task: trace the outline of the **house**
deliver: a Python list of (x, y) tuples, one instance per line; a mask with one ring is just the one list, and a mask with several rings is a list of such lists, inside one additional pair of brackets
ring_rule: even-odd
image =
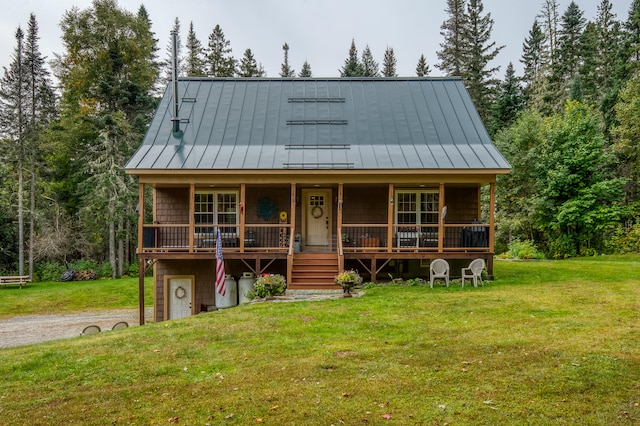
[[(452, 276), (473, 258), (485, 258), (490, 276), (493, 269), (495, 187), (496, 175), (508, 173), (511, 166), (494, 146), (460, 78), (262, 78), (238, 79), (186, 78), (166, 90), (142, 144), (126, 165), (127, 172), (139, 178), (139, 216), (138, 253), (141, 273), (148, 264), (154, 264), (155, 322), (196, 313), (215, 303), (215, 231), (221, 231), (226, 272), (237, 278), (244, 272), (285, 274), (289, 289), (338, 289), (332, 278), (344, 268), (354, 268), (370, 281), (390, 276), (427, 277), (430, 260), (441, 257), (452, 262)], [(481, 203), (481, 189), (485, 188), (489, 202)], [(141, 300), (144, 282), (140, 277)]]

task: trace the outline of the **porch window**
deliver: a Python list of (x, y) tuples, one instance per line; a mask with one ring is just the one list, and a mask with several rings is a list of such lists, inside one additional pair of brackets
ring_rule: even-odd
[(219, 226), (221, 234), (237, 234), (238, 216), (238, 193), (235, 191), (216, 191), (212, 192), (195, 192), (195, 204), (194, 208), (195, 216), (196, 233), (214, 233), (215, 226)]
[(439, 193), (435, 190), (424, 190), (422, 191), (398, 191), (396, 194), (396, 222), (398, 225), (407, 224), (415, 225), (438, 224), (439, 198)]
[(439, 192), (436, 190), (421, 190), (411, 191), (404, 190), (396, 192), (396, 207), (395, 218), (397, 227), (396, 230), (396, 239), (398, 247), (430, 247), (437, 246), (438, 236)]

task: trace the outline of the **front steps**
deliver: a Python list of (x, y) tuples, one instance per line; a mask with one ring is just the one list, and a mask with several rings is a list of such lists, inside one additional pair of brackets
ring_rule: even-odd
[(334, 277), (339, 273), (338, 268), (338, 257), (336, 253), (295, 253), (293, 257), (293, 261), (291, 277), (291, 281), (288, 285), (288, 288), (293, 290), (314, 289), (320, 289), (341, 290), (341, 287), (334, 282)]

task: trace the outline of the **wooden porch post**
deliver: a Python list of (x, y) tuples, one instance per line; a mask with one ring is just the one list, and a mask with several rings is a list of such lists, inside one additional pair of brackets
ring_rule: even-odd
[(145, 202), (144, 195), (144, 186), (143, 182), (139, 186), (139, 191), (138, 214), (138, 241), (137, 250), (138, 254), (143, 252), (144, 245), (144, 215), (145, 217), (144, 206)]
[[(139, 184), (139, 196), (138, 219), (138, 249), (137, 247), (138, 256), (143, 252), (144, 246), (143, 236), (144, 232), (144, 206), (145, 202), (144, 193), (144, 184)], [(144, 296), (144, 286), (145, 264), (145, 260), (139, 257), (138, 257), (139, 267), (139, 319), (140, 325), (144, 325), (145, 321), (145, 314), (144, 307), (145, 303)]]
[[(495, 250), (494, 246), (495, 242), (495, 213), (495, 181), (490, 184), (490, 195), (489, 218), (489, 251), (493, 254)], [(487, 273), (489, 277), (493, 277), (493, 255), (487, 257)]]
[(438, 225), (438, 252), (441, 253), (443, 252), (444, 244), (445, 229), (444, 224), (444, 217), (442, 217), (443, 212), (445, 205), (445, 186), (442, 181), (439, 186), (439, 215), (440, 219)]
[(244, 253), (245, 247), (245, 208), (246, 202), (245, 204), (246, 194), (246, 184), (241, 182), (240, 189), (240, 193), (239, 214), (240, 212), (239, 221), (239, 237), (240, 253)]
[(195, 184), (191, 182), (189, 190), (189, 252), (193, 254), (194, 248), (195, 226)]
[[(296, 183), (292, 181), (290, 192), (290, 212), (289, 217), (290, 223), (289, 227), (290, 239), (290, 248), (293, 243), (294, 250), (295, 252), (295, 226), (296, 214), (295, 216), (296, 207), (295, 203), (296, 197)], [(287, 266), (286, 277), (287, 283), (291, 284), (292, 276), (293, 262), (293, 258), (294, 254), (288, 251), (287, 260)], [(259, 267), (259, 258), (256, 261), (256, 266)]]
[(387, 234), (387, 252), (390, 253), (392, 252), (393, 233), (394, 215), (394, 184), (389, 182), (388, 195), (388, 216), (387, 221), (388, 225)]
[(139, 257), (139, 324), (144, 326), (145, 322), (145, 297), (144, 292), (145, 260)]
[(338, 271), (344, 271), (344, 258), (342, 250), (342, 233), (343, 215), (343, 204), (344, 184), (339, 182), (338, 187), (338, 201), (337, 206), (338, 210), (337, 215), (337, 228), (338, 232), (337, 239), (337, 243), (341, 248), (341, 249), (338, 253)]

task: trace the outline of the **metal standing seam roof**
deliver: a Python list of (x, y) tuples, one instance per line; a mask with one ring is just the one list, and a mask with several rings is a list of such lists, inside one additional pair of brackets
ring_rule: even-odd
[(173, 134), (173, 94), (170, 85), (166, 90), (141, 145), (124, 167), (128, 170), (214, 170), (353, 169), (362, 170), (421, 169), (509, 170), (510, 165), (493, 144), (460, 78), (379, 78), (289, 79), (245, 78), (239, 79), (189, 78), (178, 81), (180, 132)]

